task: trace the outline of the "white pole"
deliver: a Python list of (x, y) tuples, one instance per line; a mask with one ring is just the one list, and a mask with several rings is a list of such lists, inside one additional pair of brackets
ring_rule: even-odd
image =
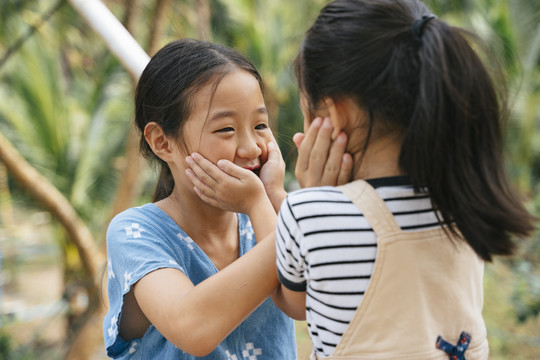
[(87, 21), (94, 31), (100, 35), (105, 41), (109, 49), (118, 59), (135, 80), (138, 80), (142, 72), (150, 59), (147, 53), (141, 47), (133, 37), (103, 3), (99, 0), (69, 0), (74, 9)]

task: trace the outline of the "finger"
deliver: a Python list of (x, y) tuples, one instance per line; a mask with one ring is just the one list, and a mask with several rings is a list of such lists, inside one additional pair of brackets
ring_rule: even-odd
[[(209, 175), (208, 169), (211, 169), (209, 165), (215, 166), (214, 165), (200, 155), (195, 153), (190, 156), (186, 157), (185, 161), (199, 181), (211, 187), (215, 185), (217, 181), (210, 173)], [(210, 165), (206, 164), (204, 162), (210, 163)], [(202, 167), (205, 166), (205, 168)]]
[(202, 200), (206, 203), (215, 207), (219, 207), (220, 203), (216, 199), (212, 197), (207, 195), (207, 194), (197, 187), (194, 187), (194, 190), (201, 199)]
[[(317, 134), (315, 142), (310, 152), (309, 167), (311, 172), (314, 176), (319, 177), (322, 179), (324, 170), (326, 166), (330, 148), (332, 143), (331, 138), (333, 127), (331, 122), (329, 118), (325, 118), (323, 123)], [(312, 131), (310, 127), (309, 132)]]
[[(214, 185), (217, 183), (225, 181), (227, 176), (233, 176), (227, 172), (225, 172), (215, 164), (211, 162), (198, 153), (193, 153), (191, 156), (196, 163), (199, 167), (198, 169), (193, 167), (192, 168), (200, 178), (204, 177), (208, 185)], [(229, 161), (227, 161), (230, 165), (226, 168), (233, 167), (238, 167)]]
[(322, 123), (322, 119), (318, 118), (314, 119), (309, 128), (307, 133), (304, 138), (301, 145), (298, 150), (298, 156), (296, 166), (300, 171), (304, 171), (308, 169), (309, 165), (310, 156), (310, 152), (315, 142), (318, 131)]
[(337, 185), (343, 185), (347, 183), (351, 180), (352, 177), (353, 161), (352, 155), (348, 153), (344, 153), (342, 158), (340, 171), (338, 176)]
[(303, 141), (305, 137), (304, 133), (295, 133), (292, 138), (298, 150), (300, 148)]
[[(190, 180), (194, 186), (194, 189), (199, 196), (200, 197), (204, 200), (206, 198), (213, 198), (215, 195), (216, 197), (214, 187), (212, 187), (208, 185), (202, 181), (200, 179), (195, 173), (192, 169), (186, 169), (185, 172), (187, 176)], [(204, 194), (204, 199), (203, 197)]]
[(322, 176), (322, 185), (336, 185), (340, 172), (343, 155), (345, 152), (347, 141), (347, 137), (345, 133), (341, 132), (337, 137), (335, 141), (331, 143), (331, 146), (327, 160), (324, 168), (324, 172)]

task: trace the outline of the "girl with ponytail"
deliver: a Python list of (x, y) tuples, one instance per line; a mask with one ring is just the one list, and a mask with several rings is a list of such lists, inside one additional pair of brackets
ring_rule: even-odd
[[(334, 139), (343, 130), (348, 136), (347, 150), (353, 157), (353, 172), (349, 184), (338, 187), (316, 187), (299, 190), (288, 195), (280, 210), (277, 228), (277, 267), (284, 298), (291, 301), (282, 309), (293, 317), (307, 318), (315, 359), (488, 359), (488, 346), (482, 312), (484, 263), (497, 255), (511, 255), (516, 247), (516, 239), (530, 236), (536, 219), (528, 213), (508, 179), (503, 162), (503, 136), (507, 114), (502, 93), (472, 44), (474, 35), (439, 19), (419, 0), (335, 0), (325, 7), (307, 32), (295, 62), (295, 69), (301, 91), (301, 106), (307, 123), (316, 117), (329, 118), (334, 128)], [(301, 150), (313, 144), (309, 133), (294, 137)], [(309, 155), (299, 158), (297, 170), (312, 165)]]

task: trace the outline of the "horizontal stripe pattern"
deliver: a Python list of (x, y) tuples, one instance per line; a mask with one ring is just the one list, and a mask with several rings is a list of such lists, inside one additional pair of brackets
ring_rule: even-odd
[[(277, 229), (277, 263), (279, 275), (283, 284), (292, 290), (299, 291), (307, 291), (306, 302), (306, 317), (310, 334), (315, 351), (321, 356), (330, 356), (333, 352), (351, 320), (367, 289), (372, 272), (377, 251), (377, 239), (373, 230), (358, 208), (339, 189), (332, 187), (319, 187), (299, 190), (290, 194), (282, 205), (279, 215)], [(437, 227), (438, 223), (429, 198), (424, 194), (416, 194), (410, 185), (393, 185), (379, 185), (376, 190), (395, 217), (396, 221), (403, 231), (416, 231)]]

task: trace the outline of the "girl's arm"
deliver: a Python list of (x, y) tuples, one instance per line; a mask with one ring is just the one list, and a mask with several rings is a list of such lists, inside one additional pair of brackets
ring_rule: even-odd
[(296, 320), (306, 320), (306, 292), (304, 291), (299, 292), (288, 289), (280, 283), (275, 292), (272, 296), (272, 299), (276, 305), (287, 315), (292, 318)]
[(182, 350), (196, 356), (205, 356), (215, 349), (217, 345), (260, 305), (268, 297), (274, 292), (278, 285), (275, 260), (275, 247), (274, 234), (270, 234), (244, 255), (222, 270), (195, 286), (191, 282), (181, 271), (169, 268), (159, 269), (146, 275), (134, 285), (135, 298), (145, 316), (169, 341)]

